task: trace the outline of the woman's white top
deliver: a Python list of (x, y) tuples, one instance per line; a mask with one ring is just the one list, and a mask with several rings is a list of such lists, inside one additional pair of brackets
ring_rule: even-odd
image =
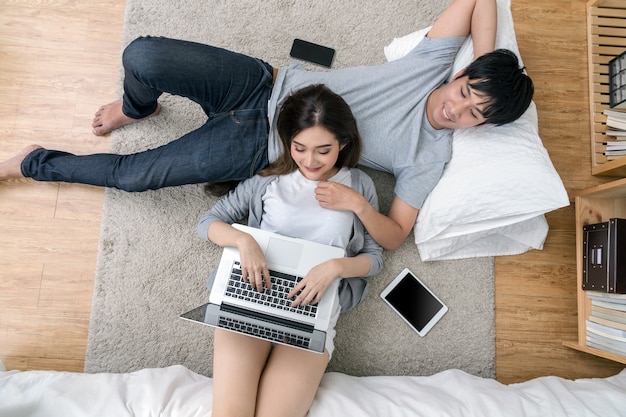
[[(263, 197), (264, 207), (261, 225), (261, 229), (272, 231), (288, 236), (297, 236), (309, 240), (338, 247), (345, 248), (350, 240), (353, 226), (353, 212), (332, 210), (321, 207), (315, 197), (315, 189), (320, 181), (310, 181), (297, 170), (287, 175), (278, 176), (268, 187)], [(327, 181), (340, 183), (349, 187), (351, 183), (351, 174), (348, 169), (343, 168)]]

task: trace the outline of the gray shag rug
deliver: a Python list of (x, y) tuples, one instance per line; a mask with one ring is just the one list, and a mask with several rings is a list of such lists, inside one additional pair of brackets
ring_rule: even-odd
[[(140, 193), (128, 193), (112, 189), (106, 190), (85, 367), (86, 372), (128, 372), (146, 368), (181, 364), (198, 373), (212, 376), (212, 328), (178, 319), (179, 315), (207, 301), (206, 279), (219, 257), (221, 249), (201, 240), (194, 232), (200, 215), (214, 204), (215, 199), (205, 196), (202, 185), (190, 185)], [(336, 350), (327, 370), (354, 375), (429, 375), (446, 369), (457, 368), (478, 376), (491, 377), (495, 376), (495, 346), (493, 257), (421, 263), (412, 234), (399, 250), (385, 252), (385, 271), (370, 279), (371, 295), (354, 310), (341, 316), (337, 325)], [(245, 0), (234, 3), (221, 0), (184, 0), (173, 2), (154, 0), (127, 0), (123, 45), (142, 35), (168, 36), (207, 43), (259, 57), (276, 66), (287, 64), (292, 38), (300, 38), (332, 47), (337, 50), (333, 68), (384, 63), (383, 47), (393, 39), (431, 24), (450, 1), (443, 0), (383, 2), (278, 0), (261, 2)], [(426, 337), (420, 338), (379, 298), (381, 290), (405, 267), (411, 268), (449, 307), (449, 311)], [(118, 130), (112, 134), (112, 152), (128, 153), (156, 146), (176, 138), (203, 123), (204, 115), (194, 103), (165, 94), (161, 100), (164, 108), (159, 116)], [(387, 210), (393, 197), (393, 177), (367, 169), (376, 182), (383, 212)], [(306, 64), (311, 69), (323, 70)]]

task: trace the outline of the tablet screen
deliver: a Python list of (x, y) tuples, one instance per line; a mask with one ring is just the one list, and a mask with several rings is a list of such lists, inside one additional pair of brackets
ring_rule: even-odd
[(447, 308), (421, 281), (406, 268), (402, 273), (397, 276), (383, 292), (381, 296), (415, 331), (423, 337), (445, 313)]

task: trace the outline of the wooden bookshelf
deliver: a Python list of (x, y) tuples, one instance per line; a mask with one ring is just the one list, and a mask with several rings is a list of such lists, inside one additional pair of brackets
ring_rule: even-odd
[(608, 62), (626, 50), (626, 0), (590, 0), (587, 4), (587, 24), (589, 86), (591, 137), (592, 175), (626, 177), (626, 156), (609, 161), (602, 155), (603, 147), (602, 143), (607, 141), (606, 130), (606, 116), (602, 115), (603, 110), (609, 108)]
[(611, 218), (626, 218), (626, 178), (625, 178), (580, 191), (575, 197), (576, 223), (576, 244), (577, 278), (578, 324), (578, 340), (574, 342), (563, 342), (564, 345), (584, 352), (621, 363), (626, 364), (626, 356), (622, 356), (596, 349), (587, 346), (586, 339), (587, 330), (586, 322), (591, 313), (591, 301), (586, 292), (582, 289), (583, 273), (583, 226), (607, 221)]

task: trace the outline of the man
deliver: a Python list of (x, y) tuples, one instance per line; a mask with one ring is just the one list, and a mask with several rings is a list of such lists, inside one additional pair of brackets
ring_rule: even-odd
[[(158, 115), (160, 109), (157, 99), (164, 92), (187, 97), (201, 105), (209, 119), (203, 126), (159, 148), (131, 155), (104, 154), (80, 156), (31, 146), (0, 166), (0, 180), (25, 176), (36, 180), (77, 182), (136, 191), (193, 183), (222, 182), (249, 178), (283, 152), (275, 131), (276, 111), (291, 92), (310, 84), (325, 84), (349, 103), (358, 122), (364, 145), (360, 164), (393, 173), (396, 179), (395, 196), (387, 216), (378, 213), (350, 190), (333, 183), (320, 183), (316, 193), (321, 206), (333, 209), (353, 211), (360, 218), (376, 241), (387, 250), (399, 247), (411, 231), (424, 200), (437, 183), (451, 155), (452, 130), (475, 126), (483, 123), (502, 124), (510, 122), (522, 115), (532, 100), (532, 82), (522, 71), (515, 56), (507, 51), (494, 51), (497, 17), (495, 0), (455, 0), (436, 21), (425, 39), (402, 59), (375, 66), (347, 68), (324, 72), (307, 71), (296, 64), (277, 69), (260, 60), (211, 46), (163, 38), (140, 38), (130, 43), (123, 55), (125, 74), (123, 99), (104, 106), (97, 112), (93, 122), (94, 134), (102, 135), (127, 124)], [(464, 39), (471, 32), (476, 60), (450, 83), (446, 83), (454, 58)]]

